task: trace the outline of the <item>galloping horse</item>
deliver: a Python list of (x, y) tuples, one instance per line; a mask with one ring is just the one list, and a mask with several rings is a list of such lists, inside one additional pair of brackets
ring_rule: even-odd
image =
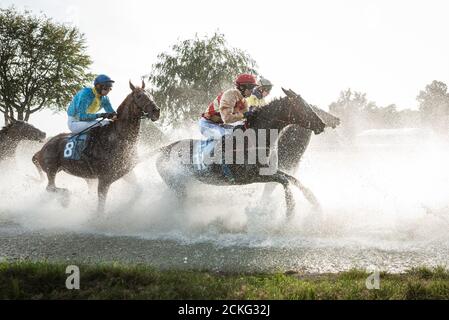
[(32, 160), (40, 172), (42, 169), (47, 175), (48, 180), (47, 191), (62, 193), (67, 200), (68, 190), (55, 187), (55, 176), (61, 170), (73, 175), (87, 179), (98, 179), (98, 211), (103, 212), (108, 191), (111, 184), (130, 172), (136, 164), (137, 152), (137, 142), (140, 126), (140, 120), (145, 117), (155, 121), (159, 119), (160, 110), (148, 93), (144, 90), (145, 85), (142, 80), (142, 88), (136, 87), (130, 82), (131, 93), (127, 96), (117, 110), (117, 120), (107, 126), (92, 128), (90, 134), (92, 143), (89, 149), (89, 153), (79, 160), (64, 159), (64, 152), (69, 134), (59, 134), (48, 141), (39, 152), (34, 155)]
[[(276, 182), (281, 184), (285, 189), (286, 211), (287, 217), (292, 217), (294, 203), (289, 184), (292, 183), (301, 189), (310, 202), (316, 204), (316, 199), (297, 179), (280, 170), (276, 170), (274, 174), (265, 175), (260, 174), (261, 163), (230, 164), (229, 166), (235, 178), (235, 182), (229, 182), (223, 175), (221, 164), (211, 164), (208, 169), (203, 172), (196, 169), (196, 165), (192, 163), (185, 163), (184, 154), (194, 154), (193, 146), (201, 142), (189, 139), (178, 141), (168, 146), (162, 148), (162, 152), (156, 163), (158, 171), (165, 183), (181, 198), (185, 197), (188, 184), (193, 181), (199, 181), (207, 184), (218, 185), (240, 185), (258, 183)], [(287, 97), (275, 100), (256, 111), (248, 123), (248, 129), (254, 129), (258, 143), (255, 148), (259, 148), (259, 130), (267, 130), (274, 129), (280, 131), (289, 125), (296, 124), (313, 131), (317, 134), (323, 132), (325, 125), (313, 110), (298, 96), (292, 92), (283, 89)], [(270, 149), (270, 139), (267, 140), (262, 148)], [(247, 153), (249, 149), (245, 148), (243, 152)], [(236, 154), (234, 149), (234, 159)]]
[(43, 142), (46, 136), (46, 133), (41, 131), (30, 124), (26, 123), (27, 122), (12, 119), (10, 124), (9, 124), (0, 130), (0, 160), (10, 157), (14, 156), (17, 147), (20, 141), (27, 140)]

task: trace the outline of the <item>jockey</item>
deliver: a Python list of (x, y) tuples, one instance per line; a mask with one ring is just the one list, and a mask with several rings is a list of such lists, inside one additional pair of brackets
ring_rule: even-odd
[[(112, 121), (108, 119), (113, 119), (117, 116), (107, 96), (111, 89), (114, 82), (111, 78), (105, 75), (98, 75), (95, 80), (93, 88), (87, 87), (82, 89), (75, 95), (70, 104), (67, 111), (68, 117), (68, 127), (72, 133), (79, 133), (91, 127), (102, 126), (107, 125)], [(98, 113), (100, 109), (104, 109), (107, 113)]]
[(260, 84), (255, 88), (254, 88), (250, 97), (246, 99), (250, 110), (254, 110), (266, 105), (267, 103), (265, 100), (266, 96), (268, 96), (272, 89), (273, 85), (269, 80), (262, 77), (261, 77), (258, 84)]
[(241, 123), (246, 117), (247, 113), (249, 110), (247, 102), (245, 99), (250, 96), (252, 91), (257, 85), (256, 78), (250, 74), (240, 74), (235, 81), (235, 87), (228, 90), (219, 95), (214, 101), (210, 103), (205, 113), (203, 113), (199, 123), (201, 133), (207, 137), (219, 137), (232, 132), (233, 126)]
[[(250, 116), (250, 114), (246, 98), (250, 96), (252, 91), (257, 85), (256, 78), (250, 74), (240, 74), (235, 81), (235, 87), (228, 90), (219, 95), (208, 107), (205, 113), (203, 113), (199, 123), (201, 133), (206, 137), (216, 139), (232, 133), (235, 126), (242, 123), (242, 121)], [(224, 163), (224, 153), (222, 153), (222, 166), (223, 174), (232, 184), (236, 181), (228, 165)], [(213, 143), (208, 145), (213, 148)], [(206, 152), (212, 151), (208, 149)]]

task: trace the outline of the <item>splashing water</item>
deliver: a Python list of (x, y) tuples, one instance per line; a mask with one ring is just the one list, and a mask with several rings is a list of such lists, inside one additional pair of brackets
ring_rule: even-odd
[[(153, 158), (139, 164), (135, 171), (139, 180), (138, 186), (132, 186), (121, 180), (113, 184), (108, 197), (106, 218), (97, 219), (95, 211), (97, 198), (95, 189), (89, 190), (86, 183), (81, 179), (61, 173), (57, 177), (56, 184), (71, 191), (71, 204), (65, 209), (45, 190), (45, 183), (33, 181), (37, 174), (30, 158), (39, 145), (25, 142), (17, 149), (17, 160), (0, 163), (0, 238), (4, 240), (0, 246), (0, 257), (15, 259), (22, 257), (111, 261), (146, 262), (162, 267), (192, 267), (222, 270), (302, 270), (310, 272), (333, 272), (355, 267), (377, 266), (388, 271), (400, 271), (418, 265), (449, 265), (449, 202), (447, 197), (449, 152), (446, 143), (427, 133), (423, 136), (404, 130), (372, 130), (359, 136), (354, 146), (348, 147), (344, 144), (326, 148), (320, 136), (315, 137), (306, 153), (296, 177), (314, 192), (322, 206), (322, 212), (315, 212), (298, 190), (294, 190), (296, 202), (296, 215), (292, 221), (286, 222), (282, 187), (278, 187), (269, 199), (261, 199), (263, 184), (234, 187), (192, 186), (187, 202), (182, 208), (157, 174)], [(73, 252), (68, 257), (65, 248), (71, 246)]]

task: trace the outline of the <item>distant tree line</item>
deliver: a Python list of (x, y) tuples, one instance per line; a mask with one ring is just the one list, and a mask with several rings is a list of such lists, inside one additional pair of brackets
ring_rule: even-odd
[(342, 121), (341, 129), (346, 136), (351, 137), (363, 130), (372, 129), (389, 129), (409, 127), (418, 127), (431, 128), (437, 132), (444, 133), (449, 132), (449, 95), (446, 84), (436, 80), (426, 86), (419, 94), (416, 98), (419, 106), (418, 110), (406, 109), (398, 110), (395, 104), (391, 104), (383, 107), (378, 105), (374, 102), (368, 100), (366, 94), (348, 89), (341, 92), (338, 100), (330, 104), (329, 109), (330, 112), (340, 117)]
[[(44, 15), (36, 16), (27, 11), (22, 13), (12, 7), (8, 9), (0, 9), (0, 109), (7, 124), (10, 118), (28, 121), (31, 115), (44, 108), (64, 110), (77, 90), (90, 82), (94, 76), (88, 71), (92, 62), (86, 51), (86, 41), (83, 34), (77, 28), (58, 23)], [(173, 127), (189, 121), (197, 121), (209, 102), (213, 100), (217, 94), (231, 86), (236, 74), (246, 72), (258, 75), (256, 61), (245, 51), (229, 46), (223, 34), (215, 32), (211, 37), (200, 37), (196, 35), (191, 39), (177, 41), (168, 52), (159, 53), (156, 61), (150, 68), (147, 79), (156, 101), (162, 109), (162, 123)], [(349, 89), (343, 90), (337, 100), (329, 105), (329, 111), (342, 119), (341, 129), (345, 135), (352, 137), (362, 130), (373, 129), (411, 127), (429, 127), (439, 132), (449, 132), (449, 95), (447, 85), (440, 81), (432, 81), (417, 96), (419, 110), (398, 110), (395, 104), (380, 107), (374, 102), (368, 100), (367, 94)]]

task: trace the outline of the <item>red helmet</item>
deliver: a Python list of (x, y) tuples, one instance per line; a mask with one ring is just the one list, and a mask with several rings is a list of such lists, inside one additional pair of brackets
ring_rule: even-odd
[(257, 82), (255, 76), (254, 76), (250, 74), (241, 74), (236, 78), (235, 83), (236, 86), (247, 85), (252, 85), (257, 86)]

